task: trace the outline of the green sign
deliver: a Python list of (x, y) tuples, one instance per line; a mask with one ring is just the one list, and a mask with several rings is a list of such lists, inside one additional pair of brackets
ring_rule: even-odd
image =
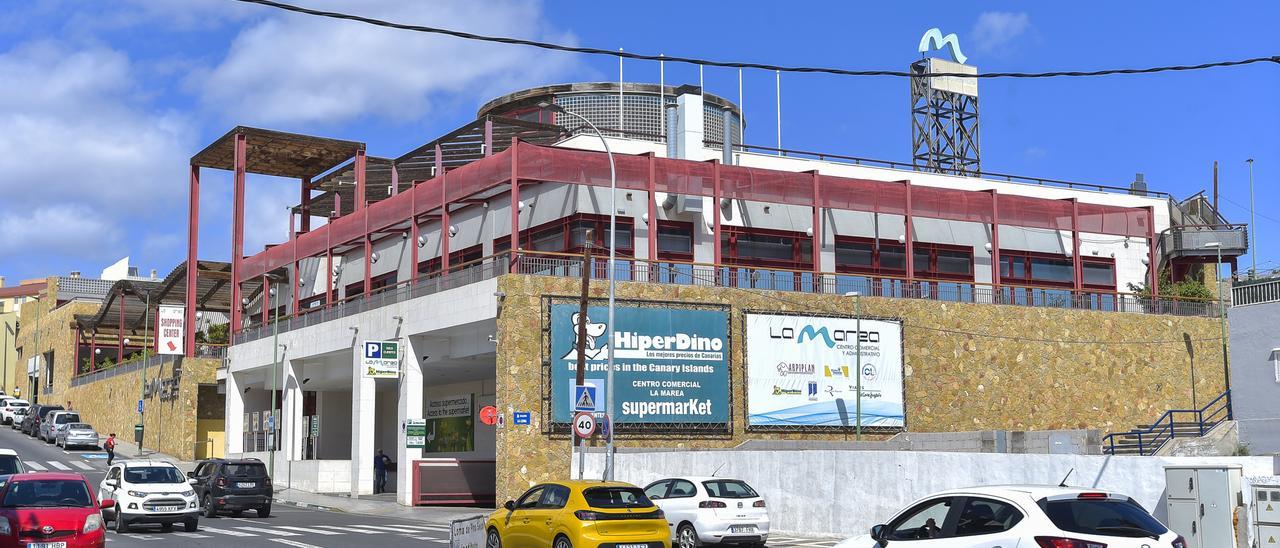
[(362, 346), (362, 366), (363, 376), (367, 378), (398, 378), (400, 365), (399, 343), (395, 341), (365, 341)]
[(427, 435), (426, 421), (422, 419), (408, 419), (406, 426), (406, 448), (424, 448), (426, 443)]

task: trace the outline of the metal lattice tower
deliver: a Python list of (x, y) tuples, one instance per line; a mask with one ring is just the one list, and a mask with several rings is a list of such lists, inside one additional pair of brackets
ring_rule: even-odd
[(935, 58), (926, 58), (911, 64), (911, 93), (913, 166), (922, 171), (976, 177), (981, 171), (979, 127), (980, 125), (976, 79), (957, 77), (928, 77), (932, 73), (977, 73), (976, 67)]

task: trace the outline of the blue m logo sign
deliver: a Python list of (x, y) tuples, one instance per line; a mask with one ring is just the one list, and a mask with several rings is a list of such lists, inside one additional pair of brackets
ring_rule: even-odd
[(812, 325), (807, 325), (801, 329), (796, 339), (798, 345), (808, 340), (815, 340), (820, 336), (829, 348), (833, 348), (835, 344), (828, 331), (827, 327), (816, 328)]
[(954, 33), (948, 34), (944, 37), (939, 29), (935, 27), (930, 29), (923, 35), (919, 44), (919, 52), (923, 54), (931, 50), (942, 50), (946, 45), (950, 47), (952, 59), (957, 62), (963, 64), (966, 62), (967, 58), (962, 52), (958, 43), (958, 36)]

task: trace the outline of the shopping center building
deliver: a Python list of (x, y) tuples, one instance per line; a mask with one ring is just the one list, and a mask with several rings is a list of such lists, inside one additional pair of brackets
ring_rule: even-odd
[[(225, 398), (226, 454), (275, 458), (276, 483), (310, 491), (370, 494), (378, 449), (400, 462), (394, 487), (402, 504), (493, 503), (535, 482), (569, 474), (571, 418), (576, 409), (605, 410), (608, 355), (615, 355), (614, 430), (620, 447), (717, 448), (755, 440), (879, 440), (901, 432), (1075, 429), (1121, 432), (1226, 389), (1226, 372), (1204, 365), (1192, 378), (1187, 363), (1222, 364), (1217, 303), (1160, 296), (1161, 269), (1232, 259), (1244, 251), (1242, 227), (1228, 225), (1198, 197), (1182, 201), (1149, 189), (988, 174), (960, 177), (913, 170), (905, 165), (825, 154), (759, 149), (740, 143), (742, 115), (734, 104), (693, 87), (594, 84), (528, 89), (487, 104), (474, 122), (392, 159), (367, 156), (364, 143), (237, 127), (191, 158), (191, 228), (198, 225), (203, 170), (231, 171), (234, 218), (229, 294), (232, 344), (216, 379)], [(300, 185), (287, 239), (258, 250), (243, 250), (245, 185), (282, 185), (280, 177)], [(592, 253), (584, 383), (576, 381), (578, 308), (586, 249)], [(615, 240), (616, 311), (609, 326), (606, 253)], [(200, 272), (185, 278), (188, 326), (197, 318)], [(556, 107), (590, 119), (605, 134), (609, 153), (598, 136)], [(191, 230), (188, 263), (203, 250)], [(610, 155), (616, 168), (616, 193), (610, 192)]]

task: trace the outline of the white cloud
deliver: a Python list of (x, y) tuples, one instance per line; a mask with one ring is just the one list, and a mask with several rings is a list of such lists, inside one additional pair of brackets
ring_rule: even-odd
[(1015, 40), (1028, 32), (1031, 28), (1031, 22), (1028, 14), (1023, 12), (984, 12), (979, 17), (970, 34), (975, 46), (976, 51), (986, 53), (996, 53), (1007, 51)]
[[(431, 111), (436, 94), (466, 93), (485, 98), (517, 86), (544, 82), (566, 72), (573, 62), (573, 57), (525, 47), (482, 43), (289, 13), (271, 13), (238, 34), (222, 62), (207, 72), (194, 74), (189, 83), (206, 104), (241, 122), (252, 124), (335, 124), (368, 114), (408, 123)], [(521, 36), (571, 43), (572, 38), (547, 31), (540, 3), (527, 0), (509, 0), (502, 2), (371, 0), (354, 4), (332, 0), (309, 2), (309, 7), (350, 11), (377, 18), (498, 35)]]
[(0, 234), (5, 235), (0, 240), (0, 255), (25, 254), (36, 250), (47, 256), (75, 256), (83, 259), (98, 260), (109, 258), (120, 252), (121, 230), (98, 212), (86, 206), (63, 204), (53, 204), (34, 209), (7, 213), (0, 212)]

